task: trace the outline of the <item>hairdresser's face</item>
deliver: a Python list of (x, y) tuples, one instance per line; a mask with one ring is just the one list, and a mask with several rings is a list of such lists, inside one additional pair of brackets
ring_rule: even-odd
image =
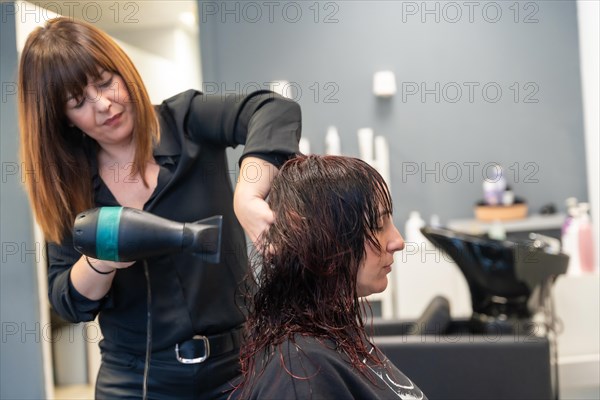
[(386, 289), (388, 282), (387, 274), (391, 272), (395, 252), (404, 249), (404, 240), (395, 226), (394, 226), (391, 214), (385, 214), (381, 217), (380, 224), (381, 228), (377, 234), (376, 237), (381, 247), (381, 253), (368, 242), (365, 243), (366, 256), (359, 268), (357, 276), (357, 293), (360, 298), (374, 293), (378, 293), (382, 292)]
[(127, 144), (131, 142), (134, 121), (133, 116), (133, 108), (129, 98), (129, 93), (123, 80), (120, 76), (108, 71), (102, 71), (100, 79), (96, 81), (88, 81), (88, 85), (84, 89), (83, 98), (69, 98), (66, 105), (66, 115), (70, 122), (96, 141), (103, 147), (113, 145)]

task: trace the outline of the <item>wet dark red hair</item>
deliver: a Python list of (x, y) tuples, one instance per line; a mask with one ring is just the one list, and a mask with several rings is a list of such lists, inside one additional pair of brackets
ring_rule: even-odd
[(365, 256), (365, 246), (368, 242), (375, 248), (381, 250), (375, 235), (381, 227), (383, 214), (392, 213), (392, 200), (384, 180), (374, 168), (359, 159), (337, 156), (311, 156), (297, 156), (288, 161), (282, 168), (273, 183), (268, 200), (276, 220), (264, 237), (264, 249), (268, 249), (254, 258), (254, 278), (258, 288), (249, 301), (249, 315), (246, 332), (247, 338), (241, 352), (242, 382), (238, 388), (242, 397), (248, 393), (251, 383), (262, 371), (256, 371), (255, 356), (267, 353), (287, 339), (293, 340), (295, 334), (333, 340), (341, 351), (347, 354), (353, 365), (361, 372), (365, 367), (362, 360), (367, 358), (379, 363), (369, 352), (365, 344), (368, 342), (356, 289), (357, 272)]

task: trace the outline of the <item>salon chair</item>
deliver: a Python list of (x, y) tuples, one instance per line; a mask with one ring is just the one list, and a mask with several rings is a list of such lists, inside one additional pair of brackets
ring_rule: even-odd
[(553, 399), (558, 395), (554, 335), (554, 318), (550, 292), (556, 276), (565, 273), (568, 263), (568, 256), (556, 250), (542, 239), (515, 241), (499, 241), (477, 236), (468, 235), (442, 228), (425, 227), (421, 229), (425, 237), (454, 260), (466, 279), (470, 291), (473, 313), (470, 318), (457, 320), (450, 318), (450, 302), (442, 297), (435, 297), (417, 321), (374, 320), (372, 333), (375, 342), (391, 361), (416, 383), (430, 399), (494, 399)]

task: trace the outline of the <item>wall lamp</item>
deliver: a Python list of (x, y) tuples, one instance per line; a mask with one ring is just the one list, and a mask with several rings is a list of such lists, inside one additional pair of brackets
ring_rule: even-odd
[(379, 71), (374, 74), (373, 81), (373, 91), (376, 96), (386, 98), (391, 97), (395, 94), (397, 90), (395, 77), (394, 72), (387, 70), (389, 71)]

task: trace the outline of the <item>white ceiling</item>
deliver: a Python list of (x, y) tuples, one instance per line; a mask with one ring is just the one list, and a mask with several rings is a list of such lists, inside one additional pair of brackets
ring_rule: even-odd
[(33, 3), (54, 12), (88, 22), (110, 33), (139, 29), (171, 27), (181, 25), (180, 15), (184, 12), (192, 13), (197, 17), (197, 0), (176, 0), (172, 1), (162, 0), (147, 0), (127, 1), (119, 0), (97, 1), (69, 1), (33, 1)]

